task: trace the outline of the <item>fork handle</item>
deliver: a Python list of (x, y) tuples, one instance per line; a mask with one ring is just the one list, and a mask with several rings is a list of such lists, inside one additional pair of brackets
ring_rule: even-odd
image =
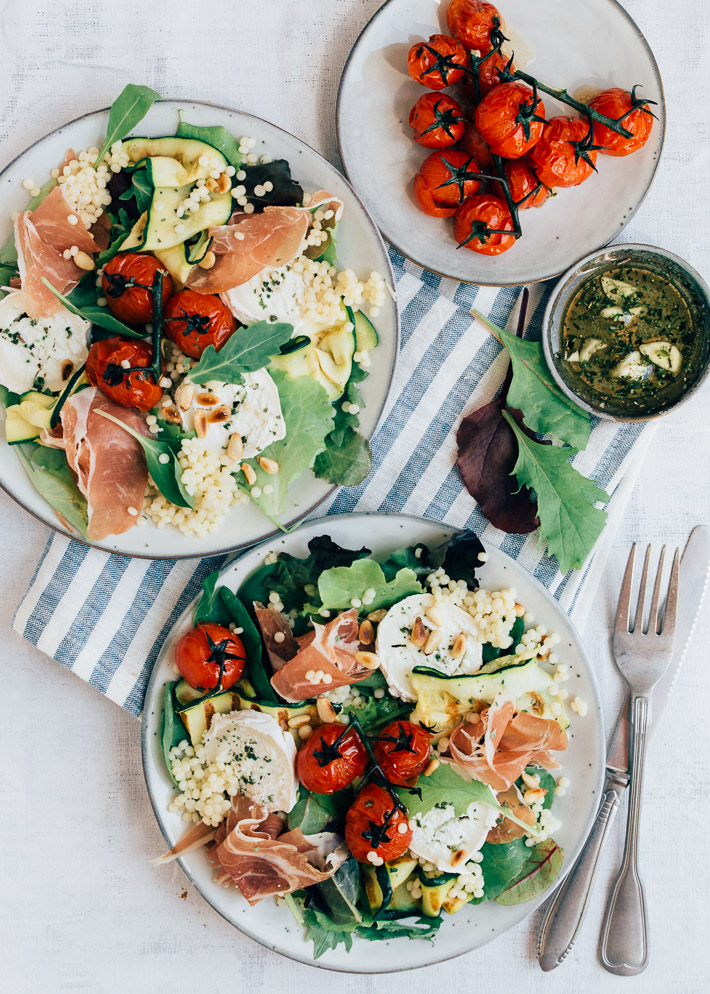
[(606, 910), (601, 938), (600, 951), (603, 966), (610, 972), (624, 976), (638, 975), (646, 968), (648, 961), (648, 930), (644, 893), (638, 870), (638, 830), (645, 754), (651, 703), (647, 697), (633, 694), (630, 712), (631, 740), (631, 755), (630, 794), (626, 837), (622, 865), (613, 887), (611, 897)]

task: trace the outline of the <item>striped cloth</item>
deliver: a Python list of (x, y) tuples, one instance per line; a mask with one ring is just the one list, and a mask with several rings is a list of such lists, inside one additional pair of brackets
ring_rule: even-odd
[[(492, 527), (463, 487), (455, 465), (454, 427), (461, 416), (495, 396), (504, 376), (507, 360), (496, 340), (471, 317), (470, 310), (474, 306), (501, 326), (515, 327), (519, 289), (464, 285), (420, 269), (390, 249), (402, 319), (401, 353), (396, 378), (379, 429), (372, 440), (373, 472), (361, 486), (339, 490), (319, 509), (318, 514), (376, 510), (420, 515), (477, 531), (485, 543), (495, 544), (535, 575), (582, 625), (585, 604), (590, 602), (651, 434), (649, 426), (620, 424), (594, 419), (588, 448), (577, 456), (573, 464), (611, 494), (608, 525), (583, 569), (563, 576), (555, 560), (539, 553), (536, 536), (509, 536)], [(31, 642), (136, 716), (140, 715), (148, 677), (167, 634), (183, 610), (198, 593), (204, 576), (228, 562), (226, 557), (184, 561), (133, 560), (99, 551), (54, 534), (49, 540), (29, 588), (16, 611), (13, 627)], [(526, 337), (539, 338), (548, 286), (532, 287)]]

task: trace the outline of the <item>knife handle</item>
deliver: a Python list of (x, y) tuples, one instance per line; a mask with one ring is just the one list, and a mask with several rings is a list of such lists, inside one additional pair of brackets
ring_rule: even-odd
[(614, 779), (607, 781), (594, 824), (579, 858), (548, 904), (539, 935), (537, 949), (540, 967), (548, 973), (562, 963), (571, 950), (585, 916), (592, 885), (600, 854), (610, 827), (617, 813), (626, 782)]

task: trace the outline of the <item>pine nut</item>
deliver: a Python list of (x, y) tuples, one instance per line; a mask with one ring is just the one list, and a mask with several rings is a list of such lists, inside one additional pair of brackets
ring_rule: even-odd
[(441, 631), (437, 630), (438, 631), (432, 631), (428, 636), (423, 650), (425, 655), (431, 654), (442, 645), (443, 635)]
[(525, 613), (525, 607), (521, 604), (516, 602), (514, 606), (514, 610), (517, 617), (522, 617)]
[(211, 411), (207, 416), (208, 423), (222, 423), (228, 420), (231, 416), (231, 408), (224, 406)]
[(196, 433), (199, 438), (205, 438), (207, 431), (207, 419), (205, 413), (202, 411), (196, 411), (194, 418), (194, 426)]
[(175, 407), (169, 406), (162, 409), (162, 415), (164, 420), (175, 424), (182, 424), (182, 419), (180, 414)]
[(538, 652), (538, 659), (542, 660), (546, 659), (549, 655), (550, 653), (550, 649), (548, 648), (544, 648)]
[(256, 482), (256, 472), (250, 464), (243, 462), (240, 468), (246, 479), (248, 485), (251, 486)]
[(309, 714), (300, 714), (288, 719), (287, 723), (289, 728), (296, 729), (304, 726), (310, 724), (311, 718)]
[(259, 464), (265, 473), (272, 475), (278, 474), (279, 469), (279, 465), (277, 461), (267, 457), (261, 456), (258, 459)]
[(335, 711), (332, 705), (328, 699), (324, 697), (318, 697), (316, 703), (318, 715), (320, 719), (323, 723), (331, 723), (335, 721), (337, 716)]
[(72, 373), (74, 369), (74, 365), (72, 360), (67, 359), (62, 362), (61, 367), (61, 375), (62, 381), (68, 380)]
[(195, 385), (190, 382), (183, 382), (177, 391), (176, 398), (180, 410), (187, 411), (191, 406), (195, 393)]
[(241, 437), (238, 433), (234, 433), (230, 437), (226, 452), (227, 455), (230, 460), (235, 461), (239, 460), (242, 456), (243, 452), (243, 442)]
[(93, 271), (95, 268), (95, 262), (88, 254), (80, 250), (73, 258), (76, 265), (81, 269), (85, 271)]
[(199, 267), (206, 270), (211, 269), (215, 264), (216, 260), (216, 256), (214, 252), (208, 250), (204, 256), (198, 263)]
[(435, 607), (430, 607), (426, 612), (426, 616), (431, 623), (439, 627), (444, 624), (444, 618), (440, 610)]
[(455, 659), (461, 659), (465, 653), (467, 640), (465, 633), (461, 632), (456, 636), (449, 654)]
[(439, 767), (441, 765), (439, 760), (433, 757), (432, 758), (424, 770), (423, 773), (424, 776), (429, 776), (435, 772)]
[(374, 641), (374, 631), (372, 623), (368, 620), (366, 620), (361, 623), (359, 630), (359, 640), (361, 644), (368, 645), (372, 644)]
[(203, 391), (198, 395), (197, 400), (198, 403), (203, 406), (216, 406), (219, 402), (219, 397), (210, 391)]
[(357, 651), (354, 656), (355, 661), (360, 665), (368, 669), (377, 669), (380, 665), (379, 657), (375, 653), (367, 651)]
[(540, 783), (539, 776), (535, 775), (531, 775), (524, 771), (523, 771), (521, 775), (523, 782), (528, 788), (535, 789), (539, 787)]
[(451, 859), (451, 865), (456, 866), (461, 863), (465, 862), (468, 856), (468, 852), (464, 849), (460, 849), (454, 853)]
[(421, 617), (416, 617), (410, 637), (410, 641), (412, 645), (418, 648), (424, 646), (427, 640), (427, 630), (424, 625)]
[(375, 623), (379, 623), (383, 620), (387, 613), (385, 609), (381, 608), (370, 612), (366, 617), (368, 621)]
[(523, 795), (523, 799), (527, 805), (533, 805), (543, 800), (546, 794), (546, 791), (538, 787), (538, 788), (527, 790)]

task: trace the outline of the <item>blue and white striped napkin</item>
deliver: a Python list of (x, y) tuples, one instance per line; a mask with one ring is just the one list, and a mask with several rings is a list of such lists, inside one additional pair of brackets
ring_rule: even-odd
[[(455, 428), (460, 417), (495, 396), (508, 363), (497, 341), (471, 317), (472, 306), (500, 325), (515, 329), (519, 288), (472, 287), (424, 271), (390, 249), (402, 319), (401, 355), (389, 402), (372, 443), (374, 470), (362, 486), (338, 490), (317, 514), (376, 510), (417, 514), (475, 530), (484, 541), (502, 548), (545, 584), (581, 626), (652, 432), (647, 425), (622, 425), (594, 419), (588, 448), (577, 456), (573, 464), (611, 494), (608, 525), (583, 569), (562, 575), (555, 561), (539, 553), (536, 536), (508, 536), (489, 524), (463, 486), (455, 466)], [(133, 560), (95, 550), (54, 533), (49, 540), (29, 588), (16, 611), (13, 627), (32, 643), (136, 716), (141, 713), (147, 680), (165, 637), (182, 611), (198, 593), (203, 577), (226, 562), (226, 557), (183, 561)], [(531, 289), (527, 338), (538, 338), (549, 287), (537, 285)]]

